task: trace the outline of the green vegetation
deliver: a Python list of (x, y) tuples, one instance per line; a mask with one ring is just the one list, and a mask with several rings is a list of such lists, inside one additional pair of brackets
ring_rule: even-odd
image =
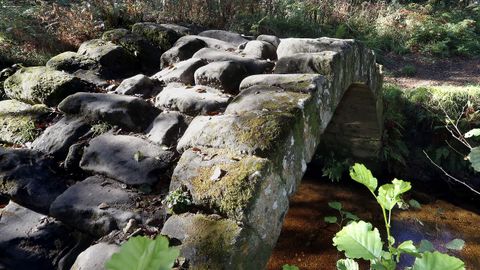
[(179, 188), (177, 189), (169, 192), (166, 197), (162, 202), (166, 206), (167, 210), (170, 214), (176, 213), (177, 214), (185, 213), (192, 204), (192, 199), (190, 193), (184, 188)]
[[(395, 206), (403, 203), (402, 195), (411, 189), (411, 183), (401, 180), (395, 179), (390, 183), (378, 187), (378, 181), (364, 165), (360, 164), (355, 164), (350, 171), (350, 175), (353, 180), (367, 187), (375, 198), (381, 208), (384, 219), (385, 227), (387, 235), (387, 249), (384, 251), (384, 245), (381, 238), (379, 230), (375, 228), (371, 224), (364, 221), (353, 221), (344, 227), (337, 233), (333, 239), (334, 246), (340, 251), (344, 252), (347, 259), (342, 259), (337, 262), (337, 269), (342, 270), (352, 270), (359, 269), (358, 263), (353, 259), (362, 259), (370, 262), (371, 269), (395, 270), (401, 258), (402, 253), (416, 258), (412, 267), (407, 268), (413, 270), (464, 270), (465, 266), (463, 262), (457, 258), (435, 251), (432, 252), (433, 245), (427, 250), (422, 250), (421, 246), (416, 247), (412, 241), (408, 240), (398, 244), (395, 247), (395, 238), (390, 234), (391, 222), (391, 212)], [(461, 249), (464, 244), (463, 240), (457, 239), (447, 244), (452, 249)]]
[(133, 237), (123, 244), (118, 253), (113, 254), (110, 260), (105, 265), (107, 270), (123, 270), (127, 269), (144, 270), (171, 270), (176, 260), (179, 255), (180, 251), (176, 248), (169, 247), (169, 240), (163, 236), (158, 236), (153, 240), (146, 237), (138, 236), (137, 237)]

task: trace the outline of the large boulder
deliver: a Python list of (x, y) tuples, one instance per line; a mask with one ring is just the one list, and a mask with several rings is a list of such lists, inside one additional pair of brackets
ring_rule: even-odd
[(90, 247), (78, 255), (77, 259), (71, 268), (71, 270), (106, 270), (105, 265), (107, 261), (109, 261), (113, 254), (117, 253), (120, 248), (118, 245), (105, 243), (106, 242), (101, 242)]
[(59, 54), (51, 58), (46, 64), (47, 67), (53, 69), (67, 72), (72, 73), (80, 69), (89, 70), (97, 68), (98, 64), (96, 61), (78, 53), (74, 52), (67, 51)]
[(172, 48), (164, 52), (161, 56), (161, 68), (163, 69), (172, 65), (178, 62), (185, 60), (190, 59), (194, 53), (203, 48), (208, 46), (206, 42), (202, 39), (194, 36), (184, 36), (177, 41)]
[(163, 145), (172, 146), (176, 146), (179, 138), (181, 137), (188, 126), (191, 117), (188, 117), (178, 112), (172, 111), (170, 112), (163, 112), (157, 116), (150, 126), (147, 130), (147, 138), (151, 141), (158, 144)]
[(332, 51), (321, 51), (323, 52), (311, 53), (299, 53), (288, 56), (284, 56), (278, 60), (275, 69), (275, 73), (279, 74), (296, 73), (313, 73), (331, 76), (339, 73), (341, 68), (343, 69), (340, 53)]
[(243, 53), (244, 53), (249, 56), (260, 59), (271, 60), (276, 60), (277, 58), (276, 51), (276, 47), (270, 43), (265, 41), (253, 40), (255, 41), (250, 41), (246, 44), (244, 50), (243, 48)]
[(99, 64), (98, 70), (100, 74), (107, 78), (118, 78), (127, 77), (136, 74), (140, 71), (140, 64), (133, 54), (121, 46), (115, 45), (114, 43), (100, 39), (92, 39), (81, 44), (77, 52), (84, 57), (94, 60)]
[(179, 84), (171, 84), (166, 86), (156, 98), (155, 105), (163, 110), (170, 110), (179, 111), (188, 115), (194, 116), (200, 114), (214, 114), (224, 110), (231, 98), (229, 95), (222, 94), (219, 90), (205, 86), (196, 86), (192, 87)]
[(241, 82), (240, 87), (240, 92), (253, 86), (267, 86), (263, 89), (270, 89), (269, 86), (277, 87), (289, 91), (298, 92), (309, 93), (317, 91), (319, 86), (325, 84), (325, 79), (323, 76), (316, 74), (262, 74), (258, 75), (254, 75), (247, 77)]
[(313, 53), (325, 51), (330, 51), (341, 52), (350, 49), (356, 41), (352, 39), (338, 39), (332, 38), (322, 37), (317, 39), (305, 38), (292, 38), (282, 39), (281, 43), (278, 46), (277, 50), (277, 54), (279, 59), (283, 57), (290, 56), (294, 54), (301, 53)]
[(162, 52), (166, 51), (171, 48), (178, 39), (184, 35), (178, 31), (174, 28), (167, 25), (163, 25), (155, 23), (147, 22), (140, 22), (142, 23), (137, 23), (132, 26), (132, 32), (145, 38), (151, 42), (154, 45), (160, 48)]
[(115, 135), (105, 134), (91, 140), (88, 146), (85, 150), (80, 165), (82, 169), (95, 173), (104, 175), (130, 185), (154, 185), (160, 181), (164, 181), (169, 178), (170, 170), (176, 156), (174, 152), (166, 150), (162, 147), (137, 137), (124, 135)]
[(47, 107), (43, 105), (31, 105), (15, 100), (4, 100), (0, 102), (0, 142), (4, 142), (12, 144), (23, 144), (35, 140), (41, 133), (41, 129), (38, 128), (40, 124), (49, 111)]
[(140, 220), (140, 216), (135, 211), (135, 197), (140, 196), (136, 193), (128, 190), (121, 187), (119, 183), (110, 179), (98, 176), (93, 176), (71, 186), (52, 203), (50, 210), (51, 215), (65, 223), (81, 231), (97, 236), (103, 236), (116, 229), (121, 229), (126, 226), (130, 219)]
[(269, 35), (262, 35), (264, 34), (257, 36), (257, 40), (267, 42), (271, 44), (276, 47), (277, 49), (281, 41), (277, 36)]
[(31, 269), (46, 270), (56, 269), (63, 270), (69, 269), (75, 258), (84, 248), (88, 246), (91, 240), (85, 236), (73, 231), (63, 224), (52, 218), (35, 212), (12, 202), (10, 202), (4, 209), (0, 209), (0, 268), (4, 269), (27, 270)]
[(46, 129), (41, 136), (36, 139), (32, 144), (32, 149), (51, 155), (58, 159), (64, 159), (68, 152), (70, 146), (75, 143), (90, 130), (90, 125), (80, 118), (63, 117), (61, 120)]
[(68, 115), (76, 115), (84, 117), (91, 122), (102, 121), (113, 125), (117, 125), (125, 129), (135, 131), (142, 131), (149, 126), (152, 121), (161, 111), (146, 101), (139, 98), (121, 95), (96, 93), (78, 93), (68, 97), (59, 104), (58, 109)]
[(50, 106), (55, 106), (66, 97), (77, 92), (92, 90), (92, 85), (84, 81), (65, 72), (59, 71), (44, 67), (29, 67), (27, 68), (21, 68), (6, 80), (4, 84), (6, 94), (9, 98), (19, 100), (31, 104), (36, 104), (41, 103)]
[(243, 64), (238, 62), (232, 61), (220, 61), (218, 62), (213, 62), (200, 68), (195, 71), (195, 84), (208, 86), (219, 89), (226, 93), (233, 94), (238, 94), (240, 82), (249, 75), (247, 70)]
[(166, 235), (170, 238), (180, 240), (182, 244), (180, 246), (182, 257), (187, 258), (190, 269), (264, 269), (270, 255), (270, 251), (261, 238), (253, 231), (247, 227), (241, 227), (235, 221), (227, 219), (222, 219), (217, 216), (208, 216), (200, 214), (182, 214), (184, 215), (172, 216), (167, 220), (162, 230), (162, 234)]
[(205, 30), (197, 35), (216, 39), (224, 41), (232, 44), (236, 46), (238, 46), (249, 41), (249, 40), (245, 38), (241, 35), (237, 33), (227, 31), (223, 30)]
[(167, 84), (174, 82), (182, 83), (188, 85), (192, 85), (195, 83), (194, 76), (195, 71), (199, 68), (207, 64), (206, 60), (192, 58), (187, 60), (183, 61), (177, 63), (164, 68), (164, 69), (152, 76), (152, 78)]
[(160, 64), (160, 57), (163, 51), (158, 47), (153, 45), (150, 41), (145, 38), (126, 29), (114, 29), (103, 33), (102, 38), (104, 40), (109, 41), (117, 45), (121, 46), (127, 50), (137, 58), (142, 68), (142, 71), (148, 74), (152, 73), (159, 68)]
[(60, 172), (55, 161), (36, 151), (25, 149), (12, 149), (0, 148), (0, 194), (7, 196), (12, 200), (18, 203), (36, 211), (47, 214), (51, 203), (59, 195), (66, 189), (65, 179), (62, 179)]
[(158, 94), (161, 90), (161, 85), (156, 81), (149, 78), (150, 77), (140, 74), (123, 80), (119, 86), (112, 92), (116, 94), (127, 95), (131, 95), (140, 97), (145, 98), (149, 98)]

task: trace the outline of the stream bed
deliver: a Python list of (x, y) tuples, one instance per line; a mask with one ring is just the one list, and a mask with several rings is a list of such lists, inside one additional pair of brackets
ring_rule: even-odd
[[(327, 179), (306, 175), (299, 189), (290, 201), (290, 208), (285, 219), (281, 234), (268, 264), (267, 270), (280, 270), (284, 264), (296, 265), (302, 270), (334, 270), (337, 259), (342, 258), (340, 254), (332, 244), (332, 239), (335, 233), (341, 229), (337, 224), (326, 224), (323, 220), (325, 216), (337, 215), (337, 211), (328, 207), (328, 201), (338, 201), (342, 203), (344, 209), (355, 214), (365, 221), (373, 223), (380, 230), (382, 240), (386, 241), (382, 215), (376, 201), (366, 188), (352, 181), (344, 180), (338, 183), (332, 183)], [(400, 210), (395, 208), (392, 217), (392, 233), (396, 239), (397, 243), (406, 240), (413, 240), (416, 245), (424, 238), (432, 242), (437, 250), (447, 252), (443, 245), (456, 238), (465, 240), (465, 246), (462, 251), (447, 251), (451, 255), (457, 256), (465, 262), (467, 270), (480, 270), (480, 216), (478, 211), (470, 211), (420, 192), (409, 192), (411, 197), (419, 201), (422, 205), (421, 209)], [(403, 262), (413, 264), (413, 258), (407, 258)], [(367, 264), (362, 264), (360, 269), (368, 269)], [(403, 269), (403, 265), (399, 265), (397, 269)]]

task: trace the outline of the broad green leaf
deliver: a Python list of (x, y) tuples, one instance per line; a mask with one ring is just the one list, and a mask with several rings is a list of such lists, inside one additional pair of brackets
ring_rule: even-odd
[(435, 250), (435, 249), (432, 243), (429, 241), (425, 239), (423, 241), (422, 239), (417, 248), (419, 250), (417, 251), (421, 253), (425, 252), (430, 251), (430, 252)]
[(339, 251), (344, 251), (347, 258), (357, 259), (361, 258), (365, 260), (372, 260), (381, 256), (382, 250), (382, 243), (379, 232), (375, 227), (372, 231), (372, 225), (363, 221), (353, 222), (342, 228), (342, 230), (337, 233), (333, 239), (333, 243)]
[(282, 270), (300, 270), (300, 268), (294, 265), (292, 265), (286, 264), (282, 266)]
[(341, 203), (336, 201), (333, 201), (328, 203), (329, 207), (340, 211), (342, 209), (342, 205)]
[(179, 250), (176, 248), (169, 247), (169, 243), (167, 238), (163, 236), (159, 236), (154, 240), (144, 237), (131, 237), (125, 244), (123, 244), (118, 253), (113, 254), (110, 260), (105, 265), (108, 270), (122, 270), (126, 269), (137, 270), (170, 270), (173, 266), (176, 259), (179, 255)]
[(476, 148), (472, 148), (470, 153), (468, 157), (469, 159), (471, 164), (475, 171), (480, 172), (480, 147), (474, 147)]
[(410, 206), (417, 209), (421, 209), (421, 205), (417, 200), (411, 199), (410, 199), (408, 203), (409, 203)]
[(452, 250), (457, 250), (459, 251), (463, 249), (465, 245), (465, 241), (461, 239), (455, 239), (449, 242), (445, 245), (446, 248)]
[(425, 252), (421, 258), (417, 258), (411, 270), (465, 270), (465, 264), (459, 259), (436, 251), (434, 252)]
[(398, 253), (404, 253), (417, 257), (421, 256), (416, 247), (414, 246), (413, 241), (409, 240), (407, 241), (405, 241), (398, 245), (397, 249)]
[(408, 182), (402, 180), (394, 179), (391, 184), (386, 184), (381, 186), (378, 191), (377, 201), (387, 210), (392, 210), (395, 205), (401, 201), (401, 195), (411, 189), (411, 184)]
[(469, 131), (466, 133), (465, 133), (464, 137), (466, 138), (470, 138), (476, 136), (480, 136), (480, 129), (476, 128), (474, 129), (473, 129)]
[(360, 218), (359, 217), (355, 215), (350, 212), (345, 211), (344, 213), (346, 218), (349, 219), (356, 221), (360, 220)]
[(372, 174), (370, 170), (366, 168), (363, 164), (360, 164), (356, 163), (355, 165), (351, 167), (350, 171), (350, 175), (352, 179), (364, 185), (373, 193), (376, 189), (378, 185), (378, 181), (377, 180)]
[(327, 224), (328, 223), (334, 224), (337, 223), (337, 219), (338, 220), (336, 216), (326, 216), (325, 218), (324, 216), (324, 220)]
[(400, 195), (410, 190), (411, 188), (411, 183), (406, 181), (400, 180), (395, 178), (392, 182), (394, 186), (396, 195), (397, 194)]
[(357, 262), (352, 259), (346, 258), (348, 259), (342, 259), (338, 260), (336, 264), (337, 270), (359, 270), (359, 266)]

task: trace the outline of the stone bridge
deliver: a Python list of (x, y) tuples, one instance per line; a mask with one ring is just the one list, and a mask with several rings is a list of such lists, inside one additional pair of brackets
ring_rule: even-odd
[(179, 247), (189, 269), (263, 269), (279, 236), (291, 196), (295, 193), (306, 169), (321, 141), (324, 146), (348, 150), (357, 160), (368, 161), (376, 158), (382, 131), (381, 67), (376, 64), (374, 53), (358, 41), (327, 38), (309, 39), (289, 38), (261, 35), (255, 39), (230, 32), (211, 30), (198, 33), (177, 25), (138, 23), (131, 30), (117, 29), (105, 33), (102, 38), (84, 42), (76, 52), (66, 52), (54, 57), (43, 67), (15, 67), (2, 71), (6, 100), (0, 101), (0, 139), (4, 146), (0, 150), (0, 193), (3, 199), (11, 201), (0, 212), (0, 269), (74, 269), (103, 269), (103, 263), (118, 249), (118, 245), (133, 235), (167, 235)]

